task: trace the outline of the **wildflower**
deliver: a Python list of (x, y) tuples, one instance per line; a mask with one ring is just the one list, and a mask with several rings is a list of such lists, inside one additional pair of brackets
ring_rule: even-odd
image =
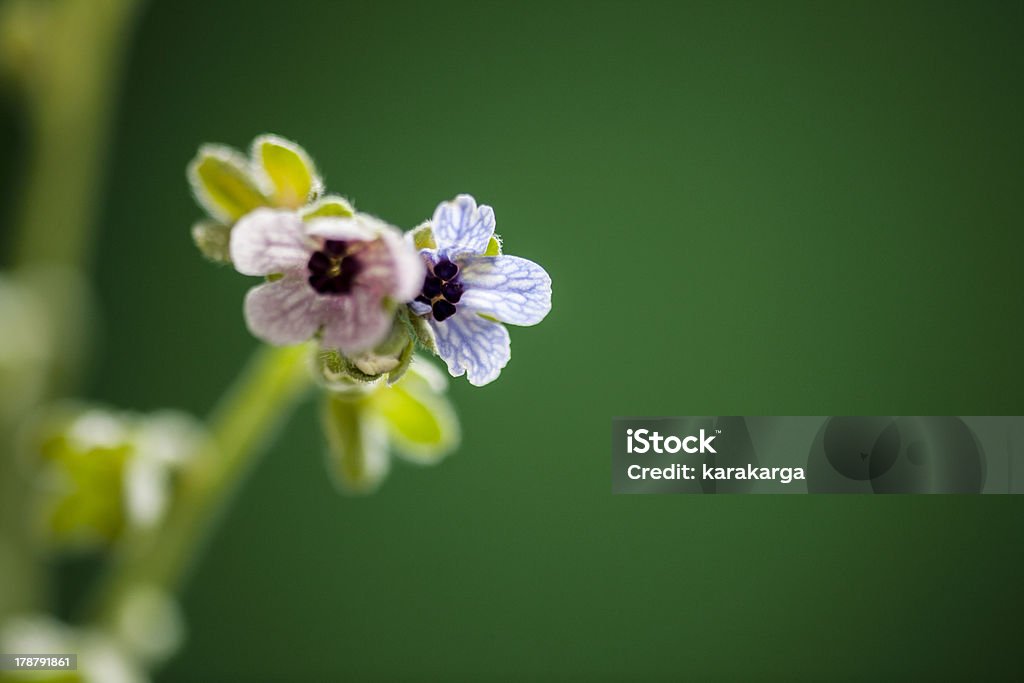
[(296, 212), (258, 208), (239, 221), (231, 234), (230, 251), (235, 268), (243, 274), (269, 276), (271, 280), (251, 289), (245, 299), (245, 318), (253, 335), (276, 346), (304, 342), (320, 330), (322, 345), (348, 353), (364, 352), (383, 340), (392, 328), (397, 304), (415, 297), (425, 270), (411, 245), (397, 229), (371, 216), (360, 214), (349, 217), (318, 217), (305, 222)]
[(328, 462), (336, 483), (344, 490), (354, 492), (369, 492), (377, 488), (389, 471), (391, 459), (389, 454), (392, 449), (405, 460), (420, 465), (434, 464), (454, 449), (460, 438), (459, 425), (453, 408), (445, 395), (446, 377), (428, 363), (415, 361), (401, 379), (393, 387), (381, 382), (373, 384), (335, 384), (333, 389), (326, 392), (321, 421), (328, 440)]
[(128, 528), (151, 529), (164, 517), (173, 485), (172, 477), (199, 449), (203, 438), (201, 429), (191, 417), (169, 410), (145, 416), (119, 414), (96, 408), (55, 411), (41, 421), (30, 440), (40, 463), (39, 515), (44, 537), (61, 546), (86, 547), (115, 541)]
[(77, 671), (64, 671), (34, 672), (24, 677), (32, 680), (57, 682), (68, 681), (79, 681), (83, 683), (144, 683), (149, 680), (140, 661), (127, 650), (117, 637), (97, 628), (78, 628), (70, 626), (48, 615), (38, 614), (29, 614), (10, 618), (0, 625), (0, 652), (38, 655), (77, 655)]
[(434, 332), (438, 355), (445, 361), (452, 376), (466, 375), (471, 384), (481, 386), (495, 380), (510, 358), (510, 338), (502, 323), (527, 326), (539, 323), (551, 309), (551, 279), (542, 267), (527, 259), (501, 254), (500, 244), (494, 236), (495, 220), (491, 206), (477, 206), (473, 196), (461, 195), (438, 206), (429, 225), (416, 231), (420, 253), (428, 269), (420, 294), (410, 306), (417, 315), (425, 316)]

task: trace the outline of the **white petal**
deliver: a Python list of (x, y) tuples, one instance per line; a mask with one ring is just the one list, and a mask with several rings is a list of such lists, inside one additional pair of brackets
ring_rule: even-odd
[(122, 419), (115, 415), (98, 409), (94, 409), (85, 412), (78, 416), (71, 425), (68, 432), (68, 438), (75, 448), (83, 451), (99, 448), (114, 448), (128, 441), (129, 430), (128, 426)]
[(135, 437), (138, 455), (168, 465), (178, 465), (195, 456), (203, 446), (206, 436), (200, 423), (193, 416), (177, 411), (166, 409), (148, 415), (139, 427)]
[(529, 260), (512, 256), (502, 255), (489, 257), (477, 256), (465, 257), (459, 261), (461, 277), (465, 288), (460, 305), (488, 315), (504, 322), (517, 325), (533, 325), (539, 323), (551, 309), (551, 279), (543, 268)]
[(229, 250), (232, 262), (238, 272), (248, 275), (266, 275), (285, 272), (306, 265), (313, 246), (306, 236), (301, 218), (295, 212), (262, 208), (253, 211), (242, 217), (231, 231)]
[(380, 226), (389, 227), (386, 223), (365, 214), (358, 214), (351, 217), (324, 217), (312, 219), (306, 224), (306, 234), (314, 236), (334, 240), (358, 240), (363, 241), (376, 239)]
[(509, 335), (503, 325), (485, 319), (470, 311), (460, 311), (443, 322), (432, 321), (431, 325), (435, 333), (439, 356), (445, 361), (452, 376), (457, 377), (466, 374), (470, 383), (476, 386), (482, 386), (496, 379), (511, 356)]
[(306, 341), (316, 332), (324, 318), (324, 297), (319, 297), (302, 276), (292, 275), (277, 281), (265, 283), (249, 290), (245, 300), (245, 316), (248, 327), (254, 336), (274, 345), (291, 345)]
[(439, 248), (452, 256), (465, 253), (480, 254), (484, 252), (495, 229), (495, 216), (491, 207), (484, 205), (478, 207), (473, 197), (469, 195), (458, 195), (454, 200), (440, 204), (435, 210), (431, 224), (434, 238)]
[(80, 673), (83, 680), (90, 683), (102, 681), (104, 683), (146, 683), (148, 679), (136, 661), (128, 656), (118, 644), (100, 630), (90, 630), (84, 632), (77, 647), (79, 658)]
[(413, 301), (408, 304), (410, 308), (415, 315), (421, 316), (426, 314), (431, 311), (431, 305), (416, 301)]
[(129, 519), (132, 524), (141, 528), (150, 528), (160, 520), (166, 507), (169, 487), (169, 474), (164, 464), (154, 459), (142, 456), (133, 457), (125, 475), (125, 499)]
[(10, 653), (54, 653), (71, 652), (75, 638), (71, 628), (49, 615), (32, 614), (7, 617), (0, 625), (0, 650)]
[(147, 663), (158, 664), (177, 651), (184, 639), (184, 625), (183, 616), (177, 602), (165, 591), (150, 583), (139, 582), (120, 597), (122, 603), (117, 617), (115, 630), (112, 634), (131, 652)]
[(337, 349), (346, 355), (362, 352), (372, 348), (384, 340), (390, 331), (394, 320), (394, 310), (386, 307), (382, 297), (368, 289), (356, 286), (350, 294), (332, 297), (325, 297), (324, 326), (322, 341), (324, 347)]

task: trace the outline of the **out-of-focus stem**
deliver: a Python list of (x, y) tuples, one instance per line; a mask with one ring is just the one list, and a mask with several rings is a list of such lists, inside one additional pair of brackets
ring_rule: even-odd
[(161, 528), (126, 538), (100, 591), (93, 616), (109, 624), (116, 617), (125, 597), (137, 586), (157, 587), (172, 591), (176, 589), (201, 551), (206, 537), (233, 496), (233, 492), (257, 456), (268, 443), (297, 400), (310, 385), (311, 377), (307, 362), (310, 349), (304, 346), (282, 348), (264, 347), (259, 351), (216, 409), (209, 423), (211, 442), (186, 471), (180, 492)]
[(91, 250), (88, 246), (98, 197), (101, 164), (107, 144), (112, 97), (119, 74), (120, 57), (129, 25), (140, 0), (62, 0), (58, 2), (12, 2), (7, 8), (5, 34), (13, 46), (5, 56), (10, 78), (21, 86), (26, 96), (30, 140), (29, 155), (14, 254), (18, 265), (45, 263), (77, 268), (86, 264)]
[[(90, 257), (90, 238), (97, 201), (103, 151), (106, 147), (112, 97), (128, 26), (142, 0), (63, 0), (43, 3), (37, 0), (10, 0), (0, 4), (0, 70), (4, 83), (16, 86), (24, 97), (27, 131), (27, 164), (19, 184), (21, 194), (10, 245), (3, 245), (4, 265), (36, 271), (46, 270), (47, 278), (79, 282)], [(9, 564), (2, 573), (7, 582), (0, 594), (0, 619), (7, 613), (38, 608), (45, 600), (38, 559), (27, 529), (27, 491), (14, 463), (13, 428), (0, 418), (0, 544)], [(79, 349), (86, 348), (81, 309), (89, 294), (80, 288), (55, 286), (43, 290), (55, 340), (62, 340), (49, 366), (41, 370), (47, 376), (43, 399), (61, 394), (81, 364)]]

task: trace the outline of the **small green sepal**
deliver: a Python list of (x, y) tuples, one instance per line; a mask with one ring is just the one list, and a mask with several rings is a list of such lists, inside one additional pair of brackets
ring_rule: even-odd
[(222, 223), (230, 225), (253, 209), (268, 205), (267, 198), (253, 180), (249, 172), (249, 161), (233, 149), (219, 145), (203, 145), (188, 167), (187, 173), (196, 199), (212, 217)]
[(295, 143), (275, 135), (261, 135), (253, 141), (251, 155), (258, 172), (262, 172), (269, 184), (268, 190), (274, 206), (297, 209), (318, 197), (323, 190), (323, 184), (311, 159), (304, 149)]
[(502, 246), (501, 239), (497, 234), (493, 234), (490, 239), (487, 247), (484, 252), (483, 256), (494, 256), (501, 255), (502, 251)]
[(399, 362), (398, 366), (387, 374), (387, 383), (390, 387), (404, 377), (412, 361), (416, 347), (416, 341), (410, 336), (399, 358)]
[(231, 226), (210, 220), (203, 220), (194, 224), (191, 230), (191, 235), (195, 245), (208, 260), (218, 263), (231, 263), (229, 249)]
[(335, 195), (328, 195), (321, 198), (300, 212), (303, 220), (309, 220), (313, 218), (326, 217), (351, 217), (355, 215), (355, 210), (351, 203), (339, 196)]
[(417, 344), (421, 347), (437, 356), (437, 349), (433, 331), (423, 317), (417, 315), (407, 306), (403, 306), (401, 312), (403, 322), (408, 326), (411, 335)]
[(368, 400), (377, 414), (383, 417), (390, 440), (396, 451), (407, 459), (420, 464), (433, 464), (452, 451), (460, 440), (459, 424), (452, 406), (444, 394), (446, 382), (440, 372), (427, 363), (417, 362), (402, 381), (389, 388), (382, 388), (370, 395)]
[(410, 231), (413, 238), (414, 245), (417, 250), (426, 249), (436, 249), (437, 246), (433, 236), (430, 221), (426, 221)]

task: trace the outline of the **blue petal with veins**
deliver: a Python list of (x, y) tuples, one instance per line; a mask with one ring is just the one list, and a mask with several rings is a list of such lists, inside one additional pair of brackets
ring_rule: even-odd
[(468, 256), (459, 260), (462, 281), (465, 288), (459, 307), (486, 314), (506, 323), (525, 326), (538, 324), (551, 309), (551, 279), (544, 269), (534, 262), (514, 256), (501, 255), (497, 256)]
[(420, 254), (429, 268), (420, 296), (409, 304), (415, 314), (425, 316), (434, 332), (438, 355), (445, 361), (452, 376), (466, 375), (471, 384), (480, 386), (495, 380), (510, 359), (510, 341), (508, 332), (502, 324), (533, 325), (541, 321), (551, 309), (551, 279), (543, 268), (529, 260), (507, 255), (483, 256), (496, 227), (493, 211), (489, 206), (478, 206), (470, 195), (459, 195), (453, 200), (437, 206), (431, 224), (436, 249), (421, 249)]
[(435, 211), (431, 224), (433, 235), (440, 249), (452, 257), (467, 253), (479, 254), (484, 252), (495, 229), (495, 219), (493, 210), (488, 206), (477, 206), (475, 199), (469, 195), (458, 195), (454, 200), (440, 204)]
[(466, 374), (470, 383), (476, 386), (482, 386), (496, 379), (510, 358), (510, 337), (503, 325), (485, 319), (469, 311), (461, 312), (440, 323), (432, 321), (431, 325), (435, 333), (435, 339), (439, 355), (445, 361), (452, 376), (456, 377)]

